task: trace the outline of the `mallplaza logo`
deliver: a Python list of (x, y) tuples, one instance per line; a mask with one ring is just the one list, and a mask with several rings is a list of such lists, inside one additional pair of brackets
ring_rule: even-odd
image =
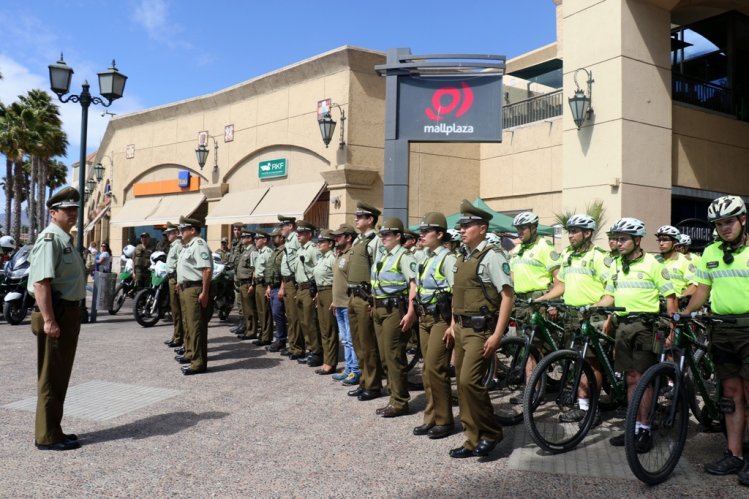
[[(432, 106), (425, 109), (425, 114), (430, 121), (441, 121), (454, 112), (454, 116), (458, 118), (465, 114), (471, 107), (473, 103), (474, 97), (473, 90), (464, 82), (460, 82), (461, 89), (454, 87), (448, 86), (440, 88), (433, 92), (431, 102)], [(474, 125), (460, 125), (456, 123), (439, 123), (437, 124), (425, 124), (422, 131), (426, 134), (439, 134), (447, 136), (454, 134), (474, 134)], [(444, 97), (448, 99), (447, 102), (443, 102)]]

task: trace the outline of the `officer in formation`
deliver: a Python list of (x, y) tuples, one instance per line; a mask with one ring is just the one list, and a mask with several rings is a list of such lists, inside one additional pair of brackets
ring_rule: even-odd
[(330, 230), (323, 229), (317, 237), (317, 246), (320, 254), (313, 271), (313, 280), (317, 292), (315, 298), (322, 351), (322, 367), (314, 372), (321, 375), (332, 375), (337, 373), (339, 345), (338, 329), (335, 318), (335, 310), (333, 306), (333, 284), (335, 259), (334, 238)]
[(178, 356), (177, 360), (182, 364), (189, 364), (182, 367), (183, 375), (192, 375), (206, 372), (207, 366), (207, 326), (209, 318), (209, 306), (211, 306), (211, 280), (213, 268), (212, 252), (205, 241), (198, 235), (203, 223), (192, 218), (180, 217), (180, 226), (184, 247), (179, 256), (177, 266), (177, 293), (179, 294), (181, 310), (185, 327), (185, 352), (183, 356)]
[(257, 254), (254, 265), (254, 292), (256, 315), (256, 319), (258, 326), (258, 339), (252, 343), (259, 346), (264, 346), (271, 345), (273, 337), (273, 327), (269, 300), (265, 297), (268, 289), (268, 285), (265, 279), (266, 268), (269, 260), (273, 252), (269, 246), (270, 234), (259, 229), (255, 234), (255, 242), (257, 250)]
[(37, 336), (38, 382), (38, 393), (35, 429), (35, 444), (37, 449), (63, 451), (79, 448), (78, 436), (64, 433), (61, 426), (63, 407), (75, 357), (80, 327), (80, 303), (85, 297), (86, 270), (84, 260), (74, 246), (70, 231), (77, 221), (80, 195), (76, 189), (68, 186), (55, 194), (46, 202), (51, 222), (39, 235), (30, 254), (30, 267), (27, 290), (37, 300), (31, 319), (32, 332)]
[(301, 329), (298, 309), (296, 303), (297, 288), (296, 275), (300, 245), (296, 228), (296, 218), (278, 215), (278, 219), (281, 224), (281, 233), (284, 237), (283, 254), (280, 270), (283, 283), (278, 292), (278, 299), (284, 303), (287, 321), (286, 349), (289, 357), (293, 360), (306, 359), (304, 337)]
[(696, 267), (686, 256), (677, 250), (677, 246), (681, 238), (681, 233), (676, 227), (669, 225), (663, 225), (654, 233), (658, 241), (661, 259), (668, 271), (678, 299), (680, 304), (686, 306), (689, 300), (689, 296), (695, 292), (697, 286), (696, 277)]
[(235, 270), (235, 278), (240, 287), (240, 295), (241, 301), (240, 308), (243, 314), (245, 326), (244, 333), (237, 336), (241, 340), (253, 340), (257, 339), (257, 320), (256, 322), (257, 308), (255, 298), (255, 261), (258, 254), (257, 249), (254, 243), (254, 233), (246, 229), (241, 229), (241, 243), (244, 247), (238, 259)]
[(303, 355), (296, 360), (311, 367), (318, 367), (323, 364), (321, 338), (319, 327), (315, 300), (317, 293), (316, 284), (314, 280), (314, 269), (321, 255), (319, 250), (312, 240), (316, 227), (307, 221), (299, 220), (296, 224), (296, 240), (299, 246), (296, 252), (296, 265), (293, 283), (296, 293), (295, 299), (287, 303), (287, 309), (295, 305), (298, 326), (302, 333), (298, 344)]
[(284, 301), (280, 295), (283, 284), (281, 270), (285, 249), (285, 243), (286, 239), (279, 228), (275, 228), (270, 234), (274, 247), (273, 251), (267, 258), (264, 276), (264, 281), (267, 287), (266, 292), (266, 296), (270, 304), (273, 322), (275, 327), (274, 340), (271, 345), (266, 347), (269, 352), (280, 352), (288, 356), (288, 351), (286, 347), (288, 337), (285, 307)]
[(140, 233), (140, 243), (136, 246), (133, 261), (136, 286), (136, 289), (141, 289), (150, 285), (150, 272), (149, 268), (151, 264), (150, 257), (154, 250), (150, 235), (146, 232)]
[(170, 307), (173, 321), (173, 333), (172, 338), (164, 342), (171, 348), (178, 348), (183, 346), (184, 342), (184, 326), (182, 317), (179, 297), (177, 293), (177, 263), (183, 247), (181, 237), (178, 226), (167, 221), (165, 233), (169, 244), (166, 263), (168, 270)]
[(350, 326), (348, 305), (349, 301), (349, 287), (348, 283), (349, 263), (352, 246), (357, 231), (351, 224), (341, 224), (337, 230), (331, 232), (335, 240), (337, 255), (333, 271), (333, 287), (332, 291), (333, 299), (331, 307), (334, 311), (340, 338), (340, 344), (343, 345), (345, 365), (343, 372), (332, 375), (334, 380), (339, 381), (346, 386), (355, 386), (359, 385), (361, 374), (359, 363), (355, 349)]
[[(241, 241), (242, 230), (245, 224), (242, 222), (236, 222), (232, 224), (232, 239), (230, 253), (227, 262), (230, 267), (235, 270), (239, 262), (240, 257), (245, 248)], [(246, 326), (245, 323), (244, 312), (242, 309), (242, 302), (240, 290), (240, 285), (237, 279), (236, 271), (234, 275), (235, 283), (235, 298), (240, 314), (240, 319), (236, 325), (230, 330), (232, 333), (240, 335), (245, 333)]]

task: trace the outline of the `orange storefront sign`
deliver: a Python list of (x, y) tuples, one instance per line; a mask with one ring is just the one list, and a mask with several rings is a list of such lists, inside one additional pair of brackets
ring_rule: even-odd
[(135, 197), (140, 196), (166, 194), (200, 191), (200, 177), (191, 175), (189, 187), (179, 187), (179, 180), (175, 179), (138, 183), (133, 186), (133, 193)]

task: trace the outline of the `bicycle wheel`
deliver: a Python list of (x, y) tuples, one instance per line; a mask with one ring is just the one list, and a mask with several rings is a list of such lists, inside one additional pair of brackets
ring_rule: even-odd
[(590, 406), (579, 421), (565, 422), (562, 417), (568, 412), (577, 408), (578, 389), (581, 382), (587, 382), (591, 394), (597, 394), (596, 382), (593, 371), (589, 363), (580, 357), (579, 352), (572, 350), (561, 350), (548, 355), (539, 363), (529, 379), (525, 393), (523, 408), (525, 426), (534, 442), (545, 451), (556, 454), (566, 452), (577, 446), (585, 437), (592, 426), (597, 408), (597, 399), (595, 395), (589, 397)]
[[(706, 403), (702, 395), (697, 388), (694, 374), (689, 370), (684, 380), (685, 384), (685, 392), (690, 409), (692, 413), (699, 423), (709, 430), (714, 431), (718, 431), (723, 423), (722, 413), (718, 412), (711, 417), (707, 408)], [(720, 397), (720, 382), (717, 378), (714, 365), (703, 350), (699, 350), (694, 353), (694, 361), (707, 393), (708, 398), (716, 405)]]
[[(686, 393), (683, 386), (671, 393), (668, 389), (664, 390), (671, 383), (677, 384), (675, 366), (670, 363), (661, 363), (653, 366), (644, 373), (636, 388), (628, 409), (625, 424), (625, 444), (627, 460), (632, 471), (638, 479), (650, 485), (663, 483), (673, 471), (681, 456), (687, 435), (689, 418)], [(646, 424), (650, 425), (650, 432), (652, 440), (652, 448), (645, 452), (637, 452), (635, 431), (638, 413), (643, 404), (648, 414)]]
[(490, 394), (497, 418), (504, 425), (512, 425), (520, 423), (523, 419), (522, 406), (522, 401), (526, 378), (524, 358), (532, 357), (537, 363), (540, 359), (540, 354), (535, 347), (531, 346), (527, 356), (525, 339), (518, 337), (506, 337), (501, 340), (500, 345), (496, 352), (494, 361), (488, 363), (494, 375), (491, 383), (494, 387)]

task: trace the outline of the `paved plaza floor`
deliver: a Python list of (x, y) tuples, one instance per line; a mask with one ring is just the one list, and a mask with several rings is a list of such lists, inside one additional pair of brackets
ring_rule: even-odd
[(449, 458), (448, 450), (463, 443), (460, 432), (439, 441), (411, 435), (412, 428), (422, 422), (424, 392), (412, 392), (412, 415), (388, 420), (374, 415), (375, 409), (385, 404), (385, 398), (362, 403), (346, 395), (346, 388), (309, 368), (236, 339), (216, 318), (209, 325), (209, 369), (206, 374), (184, 377), (163, 341), (172, 334), (170, 322), (146, 330), (135, 323), (128, 308), (116, 316), (100, 315), (97, 324), (83, 325), (63, 422), (64, 431), (80, 435), (82, 449), (66, 452), (38, 451), (33, 444), (37, 349), (27, 321), (15, 327), (0, 322), (0, 497), (161, 497), (166, 496), (335, 497), (747, 497), (749, 489), (737, 485), (735, 476), (717, 478), (702, 473), (701, 464), (718, 458), (724, 447), (722, 435), (691, 432), (685, 455), (673, 476), (665, 484), (648, 488), (631, 475), (622, 448), (612, 448), (606, 440), (621, 428), (621, 420), (611, 419), (590, 434), (578, 449), (564, 455), (546, 456), (531, 442), (522, 424), (505, 429), (505, 438), (489, 458), (457, 460)]

